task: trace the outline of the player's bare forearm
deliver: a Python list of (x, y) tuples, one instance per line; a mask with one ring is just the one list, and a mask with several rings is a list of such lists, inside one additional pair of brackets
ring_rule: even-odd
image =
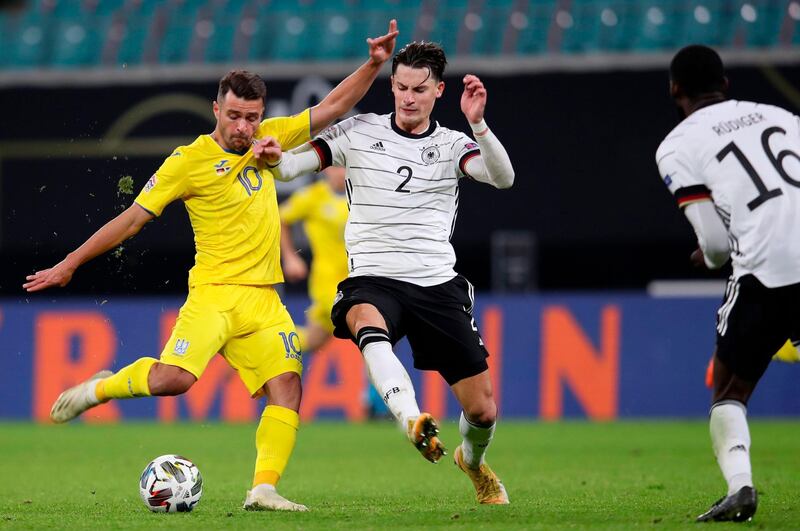
[(26, 277), (27, 282), (23, 285), (23, 289), (32, 292), (41, 290), (56, 286), (63, 287), (70, 281), (76, 269), (93, 258), (115, 247), (127, 239), (138, 233), (146, 222), (153, 218), (151, 214), (138, 205), (134, 204), (102, 227), (74, 251), (70, 253), (60, 262), (51, 268), (39, 271)]
[(348, 112), (361, 100), (373, 83), (385, 62), (392, 56), (398, 31), (396, 21), (391, 20), (387, 34), (374, 39), (368, 38), (367, 42), (369, 46), (369, 59), (354, 72), (337, 85), (319, 104), (312, 108), (311, 117), (311, 135), (315, 135), (331, 124), (335, 120)]
[(284, 275), (289, 282), (295, 282), (301, 280), (307, 276), (307, 266), (304, 260), (298, 256), (291, 234), (291, 229), (289, 225), (281, 222), (281, 236), (280, 241), (282, 262)]

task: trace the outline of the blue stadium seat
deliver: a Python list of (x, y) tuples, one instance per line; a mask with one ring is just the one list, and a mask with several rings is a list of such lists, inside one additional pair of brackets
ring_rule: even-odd
[(86, 66), (99, 63), (103, 44), (110, 21), (110, 16), (83, 16), (74, 17), (61, 17), (54, 24), (52, 47), (50, 62), (53, 66), (63, 67)]

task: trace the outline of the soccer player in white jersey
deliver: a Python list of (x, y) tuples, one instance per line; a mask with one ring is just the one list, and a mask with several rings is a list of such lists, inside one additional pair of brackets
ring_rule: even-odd
[(415, 368), (438, 371), (449, 384), (463, 409), (459, 425), (463, 441), (454, 454), (455, 462), (472, 480), (480, 504), (508, 504), (508, 496), (502, 483), (484, 461), (484, 455), (495, 430), (497, 412), (486, 360), (488, 355), (473, 317), (474, 291), (468, 280), (454, 271), (455, 255), (450, 242), (456, 218), (459, 180), (465, 177), (501, 188), (511, 187), (515, 175), (506, 151), (484, 121), (487, 91), (478, 77), (466, 74), (460, 106), (476, 138), (443, 127), (429, 117), (444, 88), (442, 76), (447, 59), (440, 45), (412, 41), (393, 58), (391, 84), (395, 107), (394, 114), (361, 114), (335, 125), (295, 152), (281, 154), (276, 142), (264, 138), (254, 149), (284, 180), (332, 165), (346, 167), (346, 190), (350, 211), (345, 233), (350, 276), (341, 283), (332, 314), (336, 337), (353, 339), (362, 351), (371, 381), (411, 440), (426, 459), (436, 463), (445, 453), (434, 417), (419, 410), (411, 380), (391, 348), (406, 335), (412, 348)]
[(717, 269), (731, 259), (733, 268), (723, 303), (718, 312), (716, 350), (714, 358), (712, 407), (710, 413), (710, 432), (713, 449), (728, 487), (727, 494), (696, 520), (700, 521), (748, 521), (757, 511), (757, 494), (753, 484), (749, 454), (750, 438), (746, 416), (746, 404), (773, 355), (789, 337), (796, 337), (797, 325), (796, 305), (800, 295), (800, 246), (796, 237), (800, 232), (800, 118), (776, 106), (727, 99), (728, 82), (719, 55), (708, 47), (695, 45), (679, 50), (670, 65), (671, 93), (684, 119), (664, 140), (655, 155), (661, 176), (695, 230), (706, 266)]

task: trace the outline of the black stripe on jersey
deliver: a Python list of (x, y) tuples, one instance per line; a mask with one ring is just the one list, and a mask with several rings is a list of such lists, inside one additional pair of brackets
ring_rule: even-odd
[(674, 196), (679, 206), (682, 207), (694, 202), (711, 198), (711, 191), (704, 185), (694, 185), (685, 187), (675, 190)]
[(352, 197), (353, 193), (352, 188), (353, 186), (349, 179), (345, 179), (345, 188), (347, 200), (348, 212), (350, 208), (352, 201)]
[(402, 250), (373, 251), (355, 252), (351, 252), (350, 255), (353, 256), (361, 255), (384, 254), (404, 254), (427, 255), (450, 255), (453, 253), (445, 252), (428, 252), (416, 250), (410, 252), (407, 248)]
[(445, 213), (450, 213), (450, 210), (446, 210), (432, 207), (416, 206), (402, 206), (382, 204), (355, 203), (353, 202), (353, 206), (361, 206), (372, 207), (389, 208), (405, 210), (415, 210), (419, 209), (432, 210)]
[[(416, 240), (431, 241), (441, 243), (445, 243), (449, 241), (448, 239), (442, 239), (422, 237), (418, 237), (402, 238), (392, 237), (392, 241), (412, 241)], [(375, 242), (385, 244), (386, 240), (383, 238), (360, 238), (358, 243), (371, 242)]]
[(451, 240), (454, 233), (458, 212), (459, 196), (459, 188), (456, 188), (455, 201), (453, 216), (451, 224), (450, 233), (448, 237), (448, 241)]
[(472, 150), (467, 152), (460, 157), (459, 162), (459, 168), (464, 175), (470, 175), (466, 171), (466, 164), (471, 158), (481, 155), (480, 150)]
[[(390, 170), (385, 170), (380, 168), (352, 166), (348, 168), (351, 170), (358, 169), (358, 170), (371, 171), (387, 173), (394, 175), (397, 173)], [(420, 180), (430, 182), (439, 182), (445, 180), (457, 180), (457, 177), (446, 177), (439, 179), (428, 179), (416, 176), (412, 176), (412, 180)]]
[[(414, 194), (431, 194), (444, 195), (450, 197), (454, 196), (456, 194), (445, 193), (447, 192), (442, 192), (419, 190), (409, 190), (409, 193)], [(355, 187), (362, 188), (366, 188), (384, 191), (395, 193), (397, 188), (384, 188), (375, 186), (365, 185), (352, 185)]]
[(660, 164), (663, 159), (667, 157), (676, 153), (675, 149), (661, 156), (656, 162), (657, 165)]
[(372, 126), (379, 127), (389, 130), (391, 128), (384, 123), (376, 123), (365, 120), (359, 115), (357, 115), (353, 117), (354, 121), (358, 121)]
[(352, 132), (371, 139), (389, 143), (394, 144), (399, 144), (398, 142), (386, 138), (370, 135), (357, 130), (353, 130)]
[[(416, 161), (395, 156), (387, 153), (355, 148), (351, 147), (350, 150), (365, 153), (369, 153), (370, 155), (388, 157), (397, 160), (425, 167), (430, 165), (424, 163), (420, 161)], [(439, 164), (448, 163), (452, 162), (452, 159), (440, 159), (434, 164)]]
[(332, 165), (332, 154), (329, 146), (326, 141), (320, 138), (318, 138), (311, 141), (310, 143), (316, 152), (320, 160), (320, 170), (324, 169)]
[(348, 223), (352, 225), (361, 225), (384, 226), (423, 226), (430, 227), (439, 228), (439, 225), (434, 224), (418, 223), (408, 223), (410, 222), (402, 223), (391, 223), (383, 222), (385, 223), (373, 222), (367, 222), (349, 221)]

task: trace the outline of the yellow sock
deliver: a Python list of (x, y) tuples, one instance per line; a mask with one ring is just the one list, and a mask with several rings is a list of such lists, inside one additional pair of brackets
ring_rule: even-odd
[(265, 483), (275, 486), (284, 471), (294, 447), (299, 423), (299, 416), (296, 411), (280, 406), (269, 405), (264, 409), (256, 434), (256, 442), (257, 454), (253, 486)]
[(110, 399), (130, 398), (151, 395), (148, 384), (148, 377), (150, 369), (158, 360), (152, 358), (144, 357), (123, 368), (111, 376), (100, 381), (95, 388), (95, 394), (100, 401), (104, 402)]

